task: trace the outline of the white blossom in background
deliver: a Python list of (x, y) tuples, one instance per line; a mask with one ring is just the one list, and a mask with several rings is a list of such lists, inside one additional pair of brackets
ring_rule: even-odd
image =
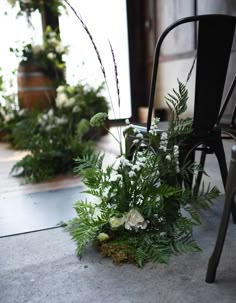
[(50, 60), (54, 60), (56, 56), (54, 53), (51, 52), (47, 54), (47, 58)]
[(10, 114), (6, 114), (4, 118), (6, 123), (7, 122), (8, 122), (12, 120), (13, 118), (14, 120), (14, 114), (12, 113), (8, 113)]
[(57, 53), (61, 54), (62, 53), (63, 53), (65, 49), (61, 42), (59, 42), (55, 49)]
[(63, 93), (58, 93), (55, 101), (56, 102), (56, 106), (59, 108), (61, 108), (65, 107), (66, 102), (67, 104), (68, 98), (66, 94), (62, 92)]
[(65, 86), (59, 85), (61, 86), (58, 86), (56, 90), (58, 94), (59, 93), (63, 93), (65, 90)]
[(80, 111), (80, 107), (77, 105), (73, 107), (72, 112), (75, 113), (79, 112)]

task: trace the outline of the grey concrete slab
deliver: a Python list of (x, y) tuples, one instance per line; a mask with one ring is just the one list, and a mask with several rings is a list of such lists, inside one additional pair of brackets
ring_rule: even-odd
[(78, 199), (84, 197), (81, 193), (85, 188), (82, 186), (70, 188), (53, 190), (41, 192), (20, 194), (14, 193), (10, 194), (8, 193), (0, 195), (0, 237), (5, 236), (27, 232), (56, 227), (59, 222), (71, 219), (76, 215), (73, 205)]
[(172, 257), (169, 265), (146, 264), (142, 269), (130, 264), (119, 266), (113, 264), (109, 258), (103, 258), (93, 247), (88, 246), (81, 259), (75, 256), (75, 245), (66, 231), (62, 228), (8, 237), (0, 238), (0, 303), (20, 303), (27, 302), (33, 303), (37, 302), (44, 303), (82, 303), (86, 302), (95, 303), (197, 303), (207, 303), (211, 302), (220, 303), (234, 303), (236, 299), (236, 226), (230, 223), (225, 245), (220, 264), (217, 273), (217, 278), (215, 284), (206, 284), (205, 278), (207, 263), (215, 243), (216, 234), (223, 204), (223, 195), (210, 210), (201, 214), (203, 224), (194, 230), (194, 236), (202, 248), (202, 252)]

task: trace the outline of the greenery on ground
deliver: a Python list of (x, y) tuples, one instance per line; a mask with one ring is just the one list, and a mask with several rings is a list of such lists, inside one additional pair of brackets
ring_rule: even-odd
[[(179, 82), (178, 89), (168, 96), (167, 101), (171, 111), (171, 117), (168, 130), (163, 133), (158, 127), (159, 118), (154, 119), (150, 130), (145, 136), (129, 123), (124, 131), (126, 145), (122, 146), (120, 139), (116, 138), (119, 143), (120, 153), (116, 161), (112, 164), (104, 167), (103, 161), (104, 155), (99, 154), (77, 158), (77, 171), (83, 178), (87, 195), (87, 199), (77, 201), (74, 206), (77, 213), (76, 217), (68, 222), (66, 229), (70, 232), (72, 239), (76, 242), (78, 256), (82, 253), (88, 243), (92, 241), (102, 254), (111, 257), (115, 263), (133, 262), (141, 267), (147, 261), (162, 263), (168, 263), (170, 256), (174, 254), (200, 251), (200, 248), (193, 238), (193, 227), (201, 223), (200, 217), (198, 213), (199, 209), (208, 209), (213, 200), (219, 195), (218, 188), (202, 187), (198, 193), (194, 193), (190, 185), (191, 177), (201, 169), (195, 162), (180, 162), (180, 153), (179, 144), (190, 135), (192, 121), (188, 119), (181, 119), (180, 116), (186, 109), (188, 94), (186, 86)], [(91, 118), (91, 125), (96, 126), (102, 125), (106, 117), (105, 113), (100, 113)], [(132, 137), (132, 144), (128, 143)]]
[(95, 88), (79, 83), (75, 86), (67, 85), (59, 86), (57, 90), (57, 96), (55, 100), (55, 106), (50, 109), (46, 109), (41, 111), (25, 109), (19, 109), (14, 98), (5, 99), (5, 104), (0, 106), (0, 125), (2, 133), (5, 134), (5, 140), (9, 141), (13, 147), (20, 150), (24, 150), (29, 152), (24, 158), (16, 163), (11, 170), (14, 175), (24, 176), (27, 182), (39, 182), (52, 177), (58, 174), (72, 172), (74, 165), (74, 159), (79, 155), (87, 154), (90, 155), (94, 150), (95, 142), (99, 136), (104, 133), (99, 130), (93, 130), (89, 124), (89, 120), (98, 110), (102, 109), (108, 113), (108, 107), (106, 99), (102, 94), (103, 86)]

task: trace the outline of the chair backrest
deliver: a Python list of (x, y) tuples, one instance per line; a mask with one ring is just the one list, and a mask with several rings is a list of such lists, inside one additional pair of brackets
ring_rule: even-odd
[(164, 40), (171, 31), (177, 27), (183, 24), (192, 22), (197, 23), (198, 32), (197, 37), (197, 55), (196, 66), (195, 89), (195, 94), (193, 120), (193, 131), (196, 133), (209, 133), (216, 123), (220, 110), (225, 83), (234, 35), (236, 23), (236, 17), (227, 15), (220, 15), (213, 14), (209, 15), (203, 15), (187, 17), (179, 20), (170, 25), (161, 35), (156, 45), (154, 56), (152, 75), (151, 86), (149, 100), (149, 108), (147, 124), (147, 129), (150, 130), (153, 109), (159, 60), (161, 47)]

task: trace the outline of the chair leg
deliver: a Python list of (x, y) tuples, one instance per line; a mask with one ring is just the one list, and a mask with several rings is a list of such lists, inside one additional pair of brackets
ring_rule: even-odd
[(232, 197), (228, 197), (225, 202), (225, 204), (221, 222), (219, 230), (215, 247), (213, 252), (209, 260), (208, 265), (206, 277), (206, 282), (211, 283), (215, 281), (216, 272), (219, 262), (223, 248), (224, 243), (227, 230), (229, 221), (230, 211), (231, 211)]
[[(222, 140), (220, 140), (213, 146), (220, 168), (220, 170), (223, 184), (226, 189), (226, 183), (228, 175), (228, 171), (227, 166)], [(231, 212), (234, 225), (235, 223), (236, 225), (236, 206), (234, 202), (235, 201), (232, 201), (231, 206)]]
[[(193, 191), (195, 195), (196, 194), (200, 191), (199, 190), (201, 181), (202, 180), (203, 170), (199, 171), (197, 175), (196, 180)], [(203, 149), (201, 153), (200, 160), (200, 162), (199, 163), (202, 169), (204, 168), (206, 157), (207, 152), (206, 149)], [(208, 148), (205, 146), (204, 146), (204, 147)]]
[(230, 165), (225, 192), (225, 200), (223, 212), (221, 220), (217, 238), (215, 247), (211, 256), (209, 260), (206, 277), (206, 282), (211, 283), (215, 281), (216, 271), (218, 266), (222, 251), (228, 226), (230, 213), (232, 205), (234, 201), (234, 197), (236, 190), (235, 176), (236, 174), (236, 144), (232, 151), (232, 156), (231, 160)]

